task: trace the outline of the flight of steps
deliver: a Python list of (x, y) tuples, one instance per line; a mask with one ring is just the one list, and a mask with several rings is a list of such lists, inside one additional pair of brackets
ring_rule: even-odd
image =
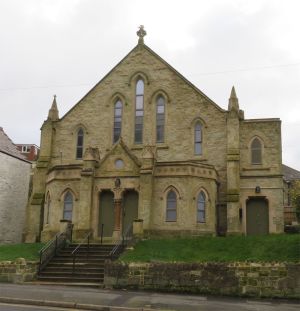
[(100, 286), (103, 284), (104, 274), (104, 262), (115, 245), (103, 244), (90, 244), (88, 253), (87, 243), (82, 245), (76, 255), (76, 259), (75, 272), (73, 272), (73, 258), (72, 253), (78, 244), (71, 244), (62, 250), (55, 256), (51, 260), (38, 276), (37, 278), (39, 283), (50, 284), (70, 285), (91, 286)]

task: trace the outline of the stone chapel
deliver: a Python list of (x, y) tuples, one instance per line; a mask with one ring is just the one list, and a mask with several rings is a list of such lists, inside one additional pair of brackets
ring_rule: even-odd
[(33, 190), (27, 207), (27, 225), (24, 233), (26, 241), (49, 240), (59, 231), (62, 222), (71, 221), (74, 225), (73, 233), (75, 239), (80, 239), (91, 231), (95, 240), (100, 238), (116, 240), (129, 230), (142, 235), (188, 235), (263, 234), (283, 232), (283, 190), (281, 148), (281, 120), (276, 118), (245, 119), (244, 112), (240, 109), (234, 86), (231, 91), (227, 111), (221, 108), (178, 72), (144, 43), (145, 29), (141, 26), (138, 32), (138, 44), (93, 88), (66, 114), (60, 118), (55, 97), (48, 115), (41, 128), (41, 147), (33, 180)]

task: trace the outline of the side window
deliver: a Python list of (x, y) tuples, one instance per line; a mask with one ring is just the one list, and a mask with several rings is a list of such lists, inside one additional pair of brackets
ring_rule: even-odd
[(194, 154), (197, 155), (201, 155), (202, 153), (202, 126), (200, 122), (198, 122), (195, 124), (194, 133)]
[(143, 142), (143, 126), (144, 106), (144, 84), (143, 80), (139, 79), (136, 84), (136, 102), (135, 109), (135, 125), (134, 142), (137, 144), (142, 144)]
[(205, 221), (206, 199), (205, 192), (201, 191), (198, 196), (197, 201), (197, 222), (200, 223), (204, 223)]
[(82, 128), (80, 128), (77, 133), (77, 137), (76, 154), (76, 159), (82, 159), (83, 157), (83, 152), (84, 136), (84, 132)]
[(73, 196), (71, 192), (69, 191), (65, 194), (64, 199), (63, 217), (63, 219), (70, 220), (70, 221), (72, 220), (73, 202)]
[(165, 119), (165, 99), (161, 96), (159, 96), (157, 100), (156, 107), (156, 140), (159, 144), (160, 143), (164, 142), (164, 137)]
[(167, 195), (166, 208), (166, 221), (169, 222), (175, 222), (177, 219), (177, 200), (176, 193), (172, 190), (170, 191), (169, 191)]
[(251, 164), (262, 164), (262, 145), (261, 141), (257, 138), (256, 138), (252, 141), (251, 146)]
[(49, 192), (47, 195), (45, 204), (46, 208), (46, 216), (45, 223), (48, 224), (49, 224), (50, 213), (51, 205), (51, 200)]
[(119, 99), (115, 104), (114, 109), (114, 121), (113, 138), (113, 143), (116, 143), (119, 139), (121, 135), (122, 119), (122, 103)]

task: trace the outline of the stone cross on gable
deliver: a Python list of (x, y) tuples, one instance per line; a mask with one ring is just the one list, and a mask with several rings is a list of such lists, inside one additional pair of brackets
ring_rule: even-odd
[(144, 26), (142, 25), (140, 25), (139, 30), (138, 29), (137, 34), (139, 38), (138, 42), (139, 44), (143, 44), (144, 42), (144, 35), (145, 37), (147, 33), (146, 32), (144, 29)]

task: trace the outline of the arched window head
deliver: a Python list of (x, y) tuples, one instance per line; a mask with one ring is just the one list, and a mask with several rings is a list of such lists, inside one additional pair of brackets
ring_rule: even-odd
[(201, 155), (202, 153), (202, 126), (200, 122), (198, 122), (195, 124), (194, 133), (194, 154), (197, 155)]
[(116, 143), (119, 139), (121, 135), (122, 119), (122, 102), (119, 100), (116, 101), (114, 108), (114, 124), (113, 139), (113, 143)]
[(205, 217), (206, 217), (205, 213), (206, 209), (206, 196), (204, 192), (202, 191), (201, 191), (198, 196), (197, 201), (197, 222), (200, 223), (204, 223), (205, 221)]
[(164, 97), (160, 96), (159, 96), (156, 103), (156, 140), (159, 144), (160, 143), (164, 142), (164, 136), (165, 118), (165, 101)]
[(170, 191), (169, 191), (167, 195), (166, 216), (166, 221), (171, 222), (175, 222), (177, 219), (177, 198), (176, 193), (172, 190)]
[(144, 83), (142, 79), (139, 79), (136, 84), (136, 92), (135, 121), (135, 125), (134, 142), (137, 144), (142, 144), (143, 140), (143, 126), (144, 106)]
[(71, 192), (69, 191), (68, 190), (64, 197), (64, 202), (63, 215), (63, 219), (72, 221), (73, 202), (73, 196)]
[(83, 151), (84, 137), (84, 132), (82, 128), (80, 128), (77, 133), (77, 137), (76, 154), (76, 159), (82, 159), (83, 155)]
[(252, 141), (251, 146), (251, 163), (254, 164), (262, 164), (262, 145), (261, 141), (257, 138), (256, 138)]

